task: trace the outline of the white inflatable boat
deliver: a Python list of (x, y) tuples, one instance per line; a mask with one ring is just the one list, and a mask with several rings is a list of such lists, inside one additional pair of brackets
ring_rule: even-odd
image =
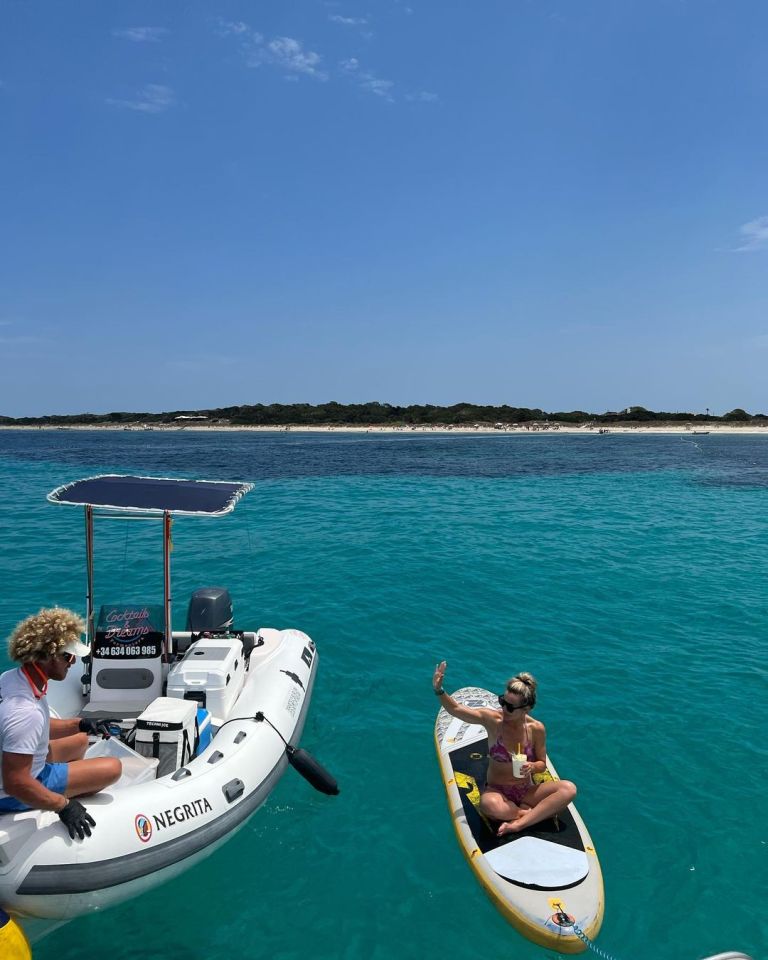
[[(92, 654), (71, 668), (67, 680), (50, 684), (48, 697), (53, 715), (119, 719), (119, 736), (93, 742), (87, 756), (112, 755), (121, 758), (124, 774), (114, 786), (82, 801), (97, 823), (90, 838), (73, 841), (56, 814), (40, 810), (0, 815), (0, 906), (15, 916), (64, 920), (126, 900), (183, 872), (227, 840), (266, 799), (289, 763), (323, 793), (338, 793), (334, 780), (304, 751), (295, 748), (304, 725), (318, 666), (314, 642), (299, 630), (233, 629), (230, 594), (218, 587), (194, 591), (188, 609), (188, 631), (171, 630), (170, 535), (172, 515), (219, 516), (232, 510), (251, 484), (101, 475), (58, 488), (47, 498), (55, 503), (78, 504), (85, 508), (87, 568), (87, 639)], [(102, 606), (96, 618), (93, 600), (93, 517), (158, 518), (163, 527), (164, 605), (126, 603)]]

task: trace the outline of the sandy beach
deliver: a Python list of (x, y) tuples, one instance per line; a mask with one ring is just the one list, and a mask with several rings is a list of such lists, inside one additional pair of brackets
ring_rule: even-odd
[(91, 425), (0, 425), (0, 430), (42, 430), (169, 432), (248, 432), (271, 433), (287, 432), (308, 433), (423, 434), (454, 435), (458, 436), (511, 434), (524, 435), (539, 434), (562, 435), (679, 435), (691, 437), (710, 435), (755, 435), (768, 436), (768, 425), (740, 424), (714, 424), (703, 426), (681, 423), (601, 426), (597, 424), (577, 425), (538, 424), (493, 426), (483, 425), (417, 425), (409, 426), (357, 425), (316, 426), (308, 425), (235, 425), (219, 423), (190, 422), (147, 425), (139, 423), (115, 425), (111, 424)]

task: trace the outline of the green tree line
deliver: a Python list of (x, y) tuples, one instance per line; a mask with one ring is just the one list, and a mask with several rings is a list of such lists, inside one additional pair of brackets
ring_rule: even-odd
[(567, 412), (546, 412), (540, 409), (503, 405), (499, 406), (464, 403), (446, 406), (428, 404), (402, 406), (376, 402), (349, 404), (330, 402), (323, 404), (256, 404), (197, 410), (179, 410), (160, 413), (142, 412), (113, 412), (102, 414), (89, 413), (15, 418), (0, 415), (0, 425), (31, 426), (54, 425), (166, 425), (184, 423), (184, 418), (197, 417), (203, 422), (237, 425), (280, 426), (340, 426), (479, 425), (544, 423), (549, 424), (582, 424), (586, 423), (615, 424), (687, 422), (697, 423), (768, 422), (766, 414), (750, 414), (738, 407), (721, 416), (687, 412), (653, 411), (640, 406), (632, 406), (619, 411), (592, 413), (579, 410)]

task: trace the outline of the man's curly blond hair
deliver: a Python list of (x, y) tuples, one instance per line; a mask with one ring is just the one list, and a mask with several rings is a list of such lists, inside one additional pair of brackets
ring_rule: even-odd
[(85, 630), (85, 623), (79, 615), (65, 608), (54, 607), (41, 609), (37, 614), (28, 617), (18, 624), (10, 636), (8, 646), (9, 655), (14, 661), (27, 662), (46, 659), (55, 655), (72, 641), (77, 641)]

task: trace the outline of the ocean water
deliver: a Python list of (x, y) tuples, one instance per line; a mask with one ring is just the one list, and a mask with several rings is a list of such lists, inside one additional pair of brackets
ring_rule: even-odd
[[(35, 960), (252, 960), (442, 958), (452, 953), (523, 960), (557, 956), (522, 939), (486, 899), (457, 847), (434, 754), (432, 670), (445, 657), (448, 689), (475, 683), (496, 690), (514, 671), (530, 670), (540, 682), (536, 715), (545, 722), (557, 771), (579, 785), (577, 804), (595, 842), (605, 878), (606, 914), (598, 945), (618, 960), (693, 960), (731, 948), (768, 957), (767, 673), (768, 441), (761, 437), (573, 436), (27, 431), (0, 431), (0, 628), (4, 636), (25, 615), (53, 602), (84, 608), (82, 512), (46, 503), (45, 494), (60, 483), (106, 471), (255, 481), (256, 487), (231, 516), (218, 520), (178, 519), (174, 525), (173, 565), (176, 627), (183, 627), (187, 596), (199, 585), (227, 585), (235, 602), (236, 624), (301, 627), (316, 640), (321, 664), (303, 744), (339, 778), (341, 796), (324, 798), (289, 770), (268, 801), (232, 841), (176, 882), (102, 914), (75, 920), (36, 946)], [(96, 600), (161, 600), (161, 545), (153, 524), (97, 524)]]

